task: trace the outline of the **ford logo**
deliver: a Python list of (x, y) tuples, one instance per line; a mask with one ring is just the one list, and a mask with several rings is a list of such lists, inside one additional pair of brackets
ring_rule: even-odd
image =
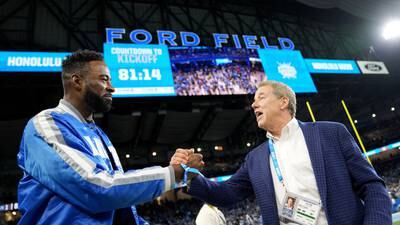
[(381, 71), (382, 70), (382, 66), (372, 63), (367, 63), (369, 64), (365, 64), (365, 66), (364, 66), (367, 70), (375, 72)]

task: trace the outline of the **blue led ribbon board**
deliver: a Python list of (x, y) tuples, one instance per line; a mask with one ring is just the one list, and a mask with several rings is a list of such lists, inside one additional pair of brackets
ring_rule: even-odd
[(292, 88), (296, 93), (313, 93), (317, 92), (316, 88), (314, 84), (311, 76), (307, 69), (300, 51), (294, 50), (278, 50), (262, 49), (258, 49), (258, 53), (263, 67), (268, 80), (273, 80), (282, 82), (286, 84)]
[(355, 61), (351, 60), (341, 60), (319, 59), (305, 59), (305, 62), (310, 73), (314, 73), (335, 74), (360, 74), (360, 72), (357, 65)]
[(174, 85), (168, 50), (167, 45), (149, 45), (127, 44), (120, 44), (104, 43), (104, 58), (110, 70), (113, 85), (117, 91), (112, 95), (115, 97), (130, 97), (153, 96), (175, 96)]
[(0, 51), (0, 72), (61, 72), (62, 60), (71, 53), (43, 52), (26, 52), (4, 51)]

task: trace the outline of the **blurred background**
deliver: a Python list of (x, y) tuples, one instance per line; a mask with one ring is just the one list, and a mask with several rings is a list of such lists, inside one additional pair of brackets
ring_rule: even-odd
[[(47, 0), (0, 0), (0, 51), (47, 52), (70, 52), (80, 49), (90, 49), (103, 52), (103, 45), (106, 41), (106, 28), (125, 28), (127, 33), (136, 29), (144, 29), (152, 35), (152, 44), (158, 44), (156, 30), (166, 30), (174, 32), (187, 31), (197, 33), (201, 41), (199, 46), (214, 46), (213, 33), (265, 36), (271, 45), (278, 45), (278, 37), (286, 37), (291, 39), (304, 58), (313, 59), (359, 60), (384, 62), (389, 74), (368, 74), (312, 73), (311, 77), (318, 92), (297, 93), (298, 101), (297, 119), (304, 121), (312, 121), (311, 111), (316, 120), (328, 120), (344, 123), (356, 138), (355, 126), (366, 152), (378, 174), (384, 179), (393, 201), (393, 213), (399, 210), (400, 184), (399, 178), (400, 170), (400, 37), (400, 3), (395, 0), (376, 1), (346, 0), (327, 0), (322, 2), (314, 0), (218, 0), (193, 1), (183, 0), (152, 0), (142, 1), (108, 0), (67, 0), (63, 1)], [(221, 75), (219, 81), (234, 81), (237, 89), (227, 89), (231, 83), (215, 91), (193, 92), (183, 90), (176, 96), (163, 96), (114, 98), (113, 109), (108, 113), (95, 114), (96, 123), (102, 127), (113, 142), (125, 169), (136, 169), (154, 165), (167, 165), (177, 147), (190, 147), (203, 154), (206, 165), (204, 173), (207, 177), (224, 179), (238, 169), (246, 154), (265, 140), (265, 132), (258, 128), (251, 107), (254, 91), (254, 83), (263, 79), (257, 72), (264, 72), (259, 60), (249, 60), (256, 54), (256, 50), (230, 51), (236, 45), (231, 40), (218, 50), (207, 48), (169, 48), (176, 90), (185, 87), (186, 82), (178, 79), (194, 75), (191, 79), (198, 80)], [(0, 103), (0, 224), (16, 224), (20, 215), (17, 202), (17, 186), (22, 173), (17, 166), (16, 158), (23, 129), (28, 120), (43, 109), (55, 107), (63, 94), (59, 72), (48, 72), (0, 71), (0, 90), (4, 93)], [(154, 224), (192, 224), (202, 203), (177, 190), (165, 194), (153, 202), (139, 206), (139, 212)], [(260, 214), (253, 198), (223, 211), (229, 224), (260, 224)], [(218, 54), (233, 60), (220, 63), (213, 61)], [(128, 34), (117, 42), (132, 44)], [(351, 117), (351, 121), (343, 108), (343, 99)], [(212, 83), (195, 83), (201, 88)], [(177, 43), (182, 41), (178, 34)]]

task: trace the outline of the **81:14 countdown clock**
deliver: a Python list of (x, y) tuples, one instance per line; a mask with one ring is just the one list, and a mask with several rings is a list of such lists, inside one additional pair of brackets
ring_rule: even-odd
[(113, 85), (117, 91), (112, 95), (115, 97), (127, 97), (150, 96), (175, 96), (174, 85), (168, 50), (167, 45), (146, 45), (126, 44), (104, 43), (104, 58), (106, 63), (110, 70)]
[(133, 81), (142, 80), (148, 81), (155, 80), (160, 80), (162, 79), (161, 70), (159, 69), (151, 69), (143, 68), (137, 71), (135, 68), (122, 68), (118, 70), (118, 76), (119, 80), (124, 80), (122, 81), (131, 80), (135, 80)]

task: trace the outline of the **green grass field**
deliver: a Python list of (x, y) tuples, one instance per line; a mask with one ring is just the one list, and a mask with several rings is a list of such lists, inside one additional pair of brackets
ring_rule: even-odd
[(400, 221), (396, 221), (398, 222), (394, 222), (393, 225), (400, 225)]

